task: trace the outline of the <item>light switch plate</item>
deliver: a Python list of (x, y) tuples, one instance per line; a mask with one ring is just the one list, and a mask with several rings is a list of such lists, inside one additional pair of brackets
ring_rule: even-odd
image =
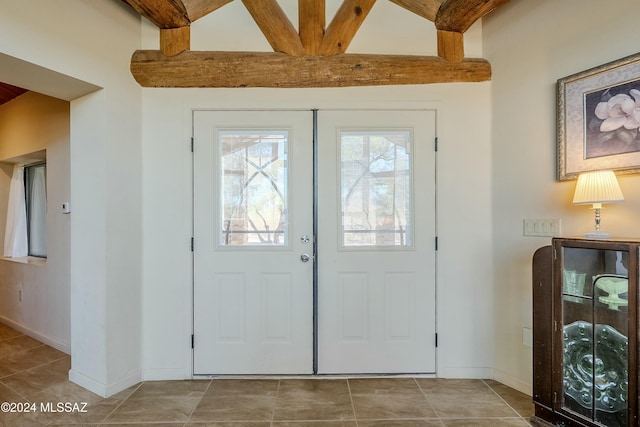
[(539, 237), (556, 237), (560, 236), (561, 226), (561, 219), (524, 219), (524, 236)]

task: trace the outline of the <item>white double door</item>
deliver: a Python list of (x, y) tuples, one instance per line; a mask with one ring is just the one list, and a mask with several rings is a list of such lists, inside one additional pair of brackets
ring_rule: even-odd
[(194, 111), (194, 375), (237, 374), (427, 373), (435, 371), (435, 121), (435, 112), (426, 110), (308, 111), (202, 111)]

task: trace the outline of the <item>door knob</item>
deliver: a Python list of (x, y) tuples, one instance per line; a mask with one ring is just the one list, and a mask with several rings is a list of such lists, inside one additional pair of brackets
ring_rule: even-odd
[(310, 260), (310, 256), (307, 254), (305, 253), (300, 256), (301, 261), (306, 263), (307, 262)]

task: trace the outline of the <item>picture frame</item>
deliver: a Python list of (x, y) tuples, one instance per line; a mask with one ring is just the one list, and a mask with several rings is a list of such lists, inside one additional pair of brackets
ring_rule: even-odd
[(639, 53), (557, 80), (557, 181), (576, 179), (581, 172), (611, 169), (617, 174), (640, 173), (640, 53)]

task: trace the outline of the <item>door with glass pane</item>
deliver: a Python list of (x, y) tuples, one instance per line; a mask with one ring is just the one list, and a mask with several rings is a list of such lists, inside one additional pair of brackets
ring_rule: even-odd
[(313, 373), (313, 261), (312, 247), (313, 219), (313, 120), (311, 111), (194, 111), (194, 374), (296, 374)]
[(634, 335), (629, 326), (635, 310), (635, 289), (629, 287), (630, 278), (637, 267), (637, 254), (629, 250), (635, 248), (623, 243), (555, 240), (556, 252), (561, 255), (556, 261), (558, 265), (558, 303), (555, 309), (560, 327), (556, 333), (560, 341), (554, 356), (559, 369), (556, 373), (557, 410), (571, 415), (589, 425), (618, 426), (632, 425), (630, 412), (635, 380), (630, 375), (632, 368), (629, 362), (635, 352), (629, 340)]
[(435, 373), (435, 111), (393, 110), (389, 111), (319, 111), (318, 118), (318, 203), (319, 208), (318, 239), (318, 369), (320, 373)]

